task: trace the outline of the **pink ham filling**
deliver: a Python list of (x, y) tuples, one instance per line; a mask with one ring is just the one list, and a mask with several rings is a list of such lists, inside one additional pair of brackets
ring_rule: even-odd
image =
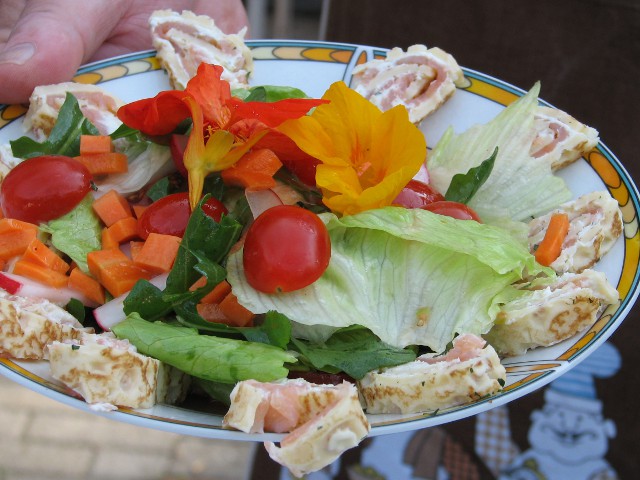
[(480, 352), (484, 347), (486, 343), (481, 337), (470, 334), (464, 334), (457, 337), (453, 342), (453, 347), (446, 354), (430, 358), (420, 358), (418, 359), (429, 364), (434, 364), (444, 362), (449, 362), (457, 360), (461, 362), (473, 359), (479, 356)]

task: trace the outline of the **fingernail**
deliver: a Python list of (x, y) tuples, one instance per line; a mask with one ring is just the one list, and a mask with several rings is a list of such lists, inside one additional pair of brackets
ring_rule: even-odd
[(20, 65), (22, 65), (28, 61), (32, 57), (35, 52), (35, 46), (31, 43), (19, 43), (0, 52), (0, 64), (5, 63)]

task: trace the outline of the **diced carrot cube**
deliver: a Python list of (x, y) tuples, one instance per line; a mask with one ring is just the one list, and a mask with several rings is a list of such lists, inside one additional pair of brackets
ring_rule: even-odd
[(107, 227), (112, 225), (119, 220), (133, 216), (132, 215), (131, 207), (128, 202), (121, 194), (114, 190), (111, 190), (93, 202), (93, 209)]
[(181, 238), (176, 236), (155, 233), (151, 232), (135, 259), (134, 263), (139, 266), (155, 273), (161, 273), (168, 272), (173, 265), (179, 249)]
[(220, 309), (224, 315), (228, 318), (232, 325), (240, 327), (243, 327), (252, 325), (255, 314), (254, 314), (239, 303), (236, 296), (232, 292), (227, 295), (224, 298), (219, 304)]
[(123, 218), (117, 221), (107, 228), (109, 234), (116, 243), (119, 244), (138, 238), (139, 238), (138, 231), (138, 220), (132, 216), (130, 217)]
[(117, 152), (102, 152), (104, 153), (83, 154), (75, 158), (86, 167), (91, 174), (95, 176), (113, 174), (124, 173), (128, 172), (128, 158), (125, 154)]
[(102, 249), (105, 250), (116, 248), (119, 248), (119, 242), (113, 237), (112, 232), (110, 232), (108, 227), (104, 227), (101, 233), (101, 237)]
[(70, 272), (68, 280), (68, 287), (81, 293), (89, 299), (99, 304), (104, 304), (106, 299), (105, 296), (105, 291), (98, 281), (81, 271), (79, 268), (75, 267)]
[(0, 233), (4, 233), (10, 231), (26, 230), (31, 231), (36, 235), (37, 235), (39, 227), (37, 225), (27, 222), (19, 220), (7, 218), (0, 218)]
[(134, 264), (131, 260), (127, 259), (128, 261), (107, 266), (101, 269), (100, 274), (100, 283), (115, 297), (123, 294), (131, 290), (138, 280), (145, 279), (149, 279), (153, 276), (152, 272), (144, 269)]
[(64, 274), (53, 270), (50, 268), (25, 260), (18, 260), (14, 266), (13, 272), (17, 275), (21, 275), (57, 288), (61, 288), (66, 286), (69, 278)]
[(196, 305), (196, 309), (199, 315), (206, 321), (216, 323), (222, 323), (227, 325), (231, 325), (231, 323), (221, 310), (219, 304), (215, 303), (200, 303)]
[(81, 155), (105, 153), (114, 151), (114, 146), (111, 137), (107, 135), (80, 135), (80, 145), (79, 150)]
[(220, 303), (231, 291), (231, 285), (225, 280), (224, 280), (218, 284), (206, 295), (200, 300), (200, 303)]
[(57, 254), (38, 239), (34, 238), (27, 247), (22, 257), (22, 259), (32, 262), (51, 269), (65, 275), (69, 269), (69, 264), (66, 262)]
[(135, 217), (139, 219), (143, 213), (148, 207), (148, 205), (133, 204), (132, 207), (134, 214)]
[(87, 255), (87, 264), (90, 272), (97, 280), (101, 282), (100, 274), (103, 269), (109, 266), (132, 261), (118, 248), (110, 248), (89, 252)]
[(32, 240), (36, 238), (36, 232), (30, 230), (19, 230), (5, 231), (0, 234), (0, 259), (4, 260), (8, 260), (13, 257), (20, 255), (23, 255)]

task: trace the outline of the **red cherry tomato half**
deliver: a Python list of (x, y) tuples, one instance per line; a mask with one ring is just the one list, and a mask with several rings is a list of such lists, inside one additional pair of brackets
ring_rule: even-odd
[[(189, 204), (188, 193), (177, 193), (168, 195), (159, 199), (144, 210), (138, 221), (138, 233), (142, 239), (146, 239), (151, 232), (156, 233), (172, 235), (182, 237), (184, 233), (191, 214), (191, 210)], [(228, 213), (226, 208), (221, 202), (214, 198), (209, 198), (202, 206), (204, 213), (219, 223), (222, 215)]]
[(258, 216), (248, 229), (244, 243), (243, 262), (246, 279), (253, 288), (265, 293), (289, 292), (303, 288), (320, 278), (328, 266), (331, 254), (330, 238), (325, 225), (317, 215), (301, 207), (286, 205), (279, 205), (268, 209)]
[(70, 157), (58, 155), (47, 155), (32, 158), (25, 160), (12, 169), (3, 180), (0, 189), (0, 205), (5, 217), (37, 224), (57, 218), (69, 212), (82, 201), (91, 189), (92, 176), (84, 165)]
[(476, 212), (466, 205), (458, 202), (448, 201), (437, 201), (424, 206), (423, 209), (431, 211), (437, 214), (444, 215), (463, 220), (474, 220), (481, 223), (480, 219)]
[(415, 180), (411, 180), (400, 193), (396, 198), (393, 203), (407, 208), (423, 208), (424, 206), (437, 201), (444, 201), (445, 197), (433, 188), (425, 183)]

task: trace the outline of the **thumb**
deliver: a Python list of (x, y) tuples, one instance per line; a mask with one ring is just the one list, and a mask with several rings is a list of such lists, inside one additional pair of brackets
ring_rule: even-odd
[(70, 80), (76, 72), (79, 66), (89, 58), (109, 34), (126, 10), (120, 1), (102, 1), (80, 2), (72, 0), (28, 0), (23, 11), (15, 24), (7, 41), (0, 53), (0, 104), (26, 103), (35, 86), (39, 85), (57, 83)]

